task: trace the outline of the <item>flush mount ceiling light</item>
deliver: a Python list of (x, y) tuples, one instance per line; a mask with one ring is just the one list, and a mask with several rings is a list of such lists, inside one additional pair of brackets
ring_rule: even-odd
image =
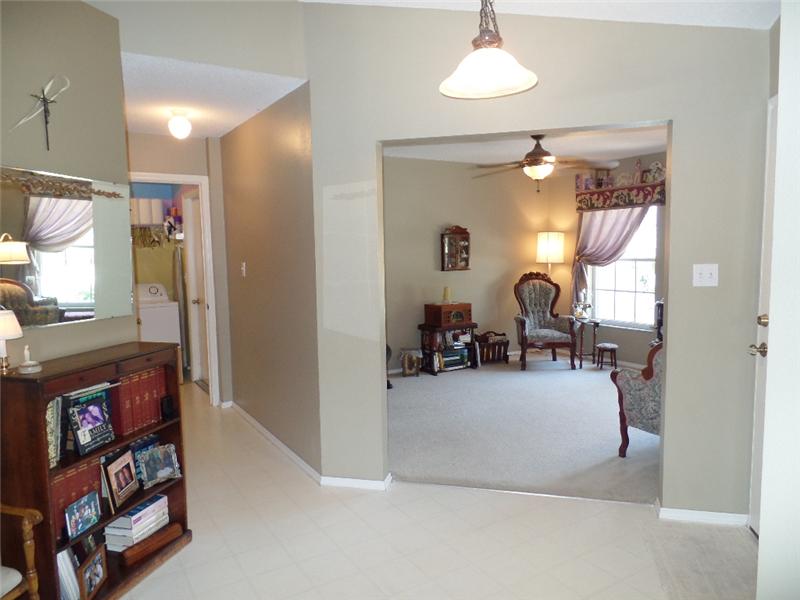
[(184, 139), (188, 137), (192, 129), (192, 125), (189, 119), (182, 113), (177, 113), (173, 110), (173, 115), (168, 122), (168, 129), (173, 136), (178, 139)]
[(493, 6), (494, 0), (481, 0), (479, 35), (472, 40), (474, 50), (463, 59), (451, 76), (444, 80), (439, 87), (439, 91), (445, 96), (464, 99), (480, 99), (500, 97), (518, 93), (532, 88), (537, 84), (538, 78), (533, 72), (520, 65), (512, 55), (502, 49), (503, 41), (500, 35)]

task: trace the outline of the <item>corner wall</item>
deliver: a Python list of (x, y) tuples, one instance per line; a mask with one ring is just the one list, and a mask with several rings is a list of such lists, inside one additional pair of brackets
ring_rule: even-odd
[[(224, 136), (221, 142), (221, 152), (228, 251), (228, 284), (230, 304), (234, 401), (319, 473), (322, 469), (320, 430), (316, 301), (309, 86), (305, 84)], [(246, 261), (246, 277), (241, 269)]]

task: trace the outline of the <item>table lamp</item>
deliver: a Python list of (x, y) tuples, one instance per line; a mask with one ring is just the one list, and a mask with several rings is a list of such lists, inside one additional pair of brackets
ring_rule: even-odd
[(536, 262), (542, 264), (547, 263), (549, 274), (552, 263), (564, 263), (564, 232), (546, 232), (539, 232), (537, 238), (537, 255)]
[(9, 310), (0, 310), (0, 374), (6, 374), (9, 369), (9, 363), (7, 355), (6, 340), (21, 338), (23, 334), (20, 326), (13, 311)]
[(28, 242), (18, 241), (14, 240), (9, 233), (3, 233), (0, 237), (0, 264), (13, 265), (21, 265), (30, 263), (30, 259), (27, 250)]

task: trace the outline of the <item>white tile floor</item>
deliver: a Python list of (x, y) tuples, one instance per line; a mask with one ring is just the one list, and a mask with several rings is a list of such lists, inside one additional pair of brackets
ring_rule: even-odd
[[(132, 599), (211, 599), (378, 600), (382, 599), (437, 600), (569, 600), (586, 598), (596, 600), (721, 599), (752, 598), (755, 578), (755, 544), (745, 531), (660, 522), (650, 506), (513, 494), (431, 485), (395, 483), (387, 493), (319, 487), (233, 411), (209, 408), (205, 394), (193, 385), (184, 388), (185, 427), (190, 525), (195, 536), (192, 543), (127, 596)], [(713, 573), (701, 568), (709, 552), (717, 552)], [(726, 582), (725, 597), (718, 592), (717, 581)], [(681, 586), (670, 585), (677, 572)]]

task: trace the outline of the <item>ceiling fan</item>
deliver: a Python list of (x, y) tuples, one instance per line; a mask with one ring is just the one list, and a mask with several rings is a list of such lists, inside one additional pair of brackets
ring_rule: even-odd
[(504, 163), (488, 164), (477, 164), (477, 168), (494, 170), (474, 177), (483, 177), (521, 168), (526, 175), (537, 182), (537, 192), (539, 182), (551, 174), (556, 167), (565, 168), (600, 169), (612, 169), (618, 167), (620, 162), (615, 160), (599, 161), (594, 161), (571, 157), (556, 157), (544, 148), (540, 142), (546, 136), (540, 133), (529, 136), (536, 141), (534, 148), (524, 156), (522, 160)]

